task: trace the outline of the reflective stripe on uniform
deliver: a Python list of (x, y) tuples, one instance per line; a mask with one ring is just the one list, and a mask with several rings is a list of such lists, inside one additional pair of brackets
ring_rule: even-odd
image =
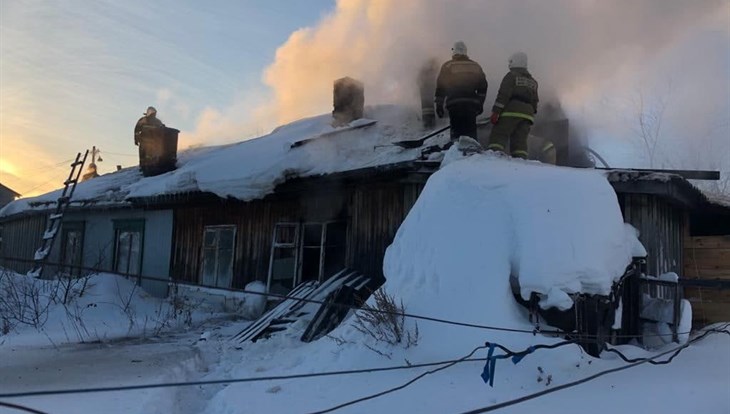
[(453, 73), (471, 73), (478, 74), (482, 71), (480, 67), (474, 62), (470, 61), (450, 61), (448, 68)]
[(550, 151), (548, 150), (554, 149), (554, 145), (553, 143), (548, 141), (548, 143), (547, 141), (543, 147), (542, 146), (542, 151), (545, 152)]
[(500, 116), (503, 117), (511, 117), (520, 118), (528, 120), (532, 122), (534, 122), (534, 117), (530, 115), (525, 114), (516, 112), (502, 112)]
[(505, 150), (504, 146), (498, 143), (493, 143), (488, 145), (487, 150), (494, 150), (504, 152)]
[(527, 158), (528, 158), (528, 153), (527, 151), (519, 150), (515, 150), (517, 151), (512, 151), (511, 155), (514, 157)]

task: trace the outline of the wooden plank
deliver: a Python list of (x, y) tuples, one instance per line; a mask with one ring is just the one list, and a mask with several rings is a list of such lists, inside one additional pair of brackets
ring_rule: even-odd
[(689, 251), (685, 248), (685, 257), (689, 264), (703, 268), (716, 268), (720, 269), (725, 268), (730, 268), (730, 249), (690, 249)]
[(683, 272), (682, 277), (690, 279), (717, 279), (730, 280), (730, 269), (726, 268), (705, 268), (695, 267), (690, 265), (686, 265)]
[(704, 303), (700, 304), (692, 304), (693, 318), (693, 329), (697, 329), (713, 323), (724, 322), (730, 321), (730, 304), (724, 303)]
[(686, 287), (684, 290), (684, 298), (690, 301), (694, 305), (696, 303), (726, 303), (730, 306), (730, 290), (722, 290), (707, 288), (700, 288)]
[(730, 249), (730, 235), (726, 235), (722, 236), (708, 236), (690, 237), (687, 241), (686, 245), (686, 249)]

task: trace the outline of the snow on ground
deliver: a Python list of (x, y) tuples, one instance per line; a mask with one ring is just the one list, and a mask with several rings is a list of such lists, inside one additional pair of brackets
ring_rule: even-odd
[(107, 341), (127, 337), (152, 336), (171, 330), (178, 330), (198, 324), (206, 319), (222, 316), (199, 311), (195, 304), (156, 298), (149, 295), (131, 280), (112, 274), (97, 274), (78, 279), (74, 282), (36, 279), (6, 271), (0, 271), (0, 332), (0, 351), (8, 347), (57, 345), (71, 343)]
[[(543, 292), (550, 303), (562, 304), (568, 291), (602, 293), (621, 274), (638, 247), (633, 230), (624, 226), (615, 197), (604, 177), (596, 172), (557, 168), (529, 162), (507, 160), (489, 155), (477, 155), (452, 162), (432, 177), (387, 252), (384, 268), (387, 279), (383, 289), (403, 302), (407, 312), (470, 323), (531, 330), (525, 310), (516, 304), (510, 292), (509, 275), (518, 274), (523, 288)], [(393, 366), (459, 359), (488, 340), (519, 351), (535, 344), (557, 343), (559, 339), (528, 333), (503, 332), (406, 319), (405, 328), (419, 339), (413, 346), (383, 344), (360, 331), (352, 316), (326, 337), (308, 344), (298, 340), (306, 325), (301, 322), (271, 338), (243, 344), (226, 341), (246, 324), (228, 324), (212, 335), (209, 330), (156, 347), (123, 347), (109, 352), (115, 363), (99, 357), (100, 384), (127, 384), (136, 375), (153, 381), (256, 377)], [(108, 393), (76, 397), (27, 398), (11, 400), (39, 408), (60, 408), (51, 412), (98, 413), (98, 407), (118, 403), (122, 412), (143, 413), (165, 412), (222, 414), (271, 412), (278, 413), (305, 413), (324, 409), (400, 385), (427, 371), (428, 367), (411, 370), (209, 386), (150, 390), (143, 393)], [(717, 334), (692, 345), (667, 366), (640, 366), (504, 410), (510, 413), (558, 412), (571, 413), (655, 412), (664, 414), (693, 412), (720, 413), (730, 412), (730, 337)], [(492, 389), (481, 380), (482, 362), (467, 362), (428, 376), (400, 391), (337, 411), (344, 413), (456, 413), (505, 401), (625, 365), (616, 355), (604, 353), (600, 359), (588, 356), (575, 344), (551, 350), (537, 350), (515, 365), (510, 360), (498, 360)], [(24, 389), (32, 384), (35, 370), (29, 370), (22, 384), (14, 381), (34, 359), (30, 355), (28, 363), (10, 366), (0, 388)], [(671, 344), (652, 352), (628, 345), (618, 348), (632, 358), (651, 356), (675, 346)], [(147, 361), (163, 361), (160, 366), (144, 365), (139, 373), (123, 363), (134, 354)], [(39, 371), (39, 384), (64, 386), (50, 379), (53, 363)], [(71, 370), (74, 385), (85, 385), (94, 378), (82, 379), (79, 372)], [(119, 378), (112, 378), (116, 363), (121, 363)], [(64, 368), (79, 363), (70, 357)], [(486, 357), (485, 349), (474, 356)]]
[[(525, 311), (516, 304), (510, 292), (509, 274), (518, 273), (524, 288), (546, 293), (551, 302), (559, 303), (565, 292), (605, 293), (613, 281), (623, 273), (637, 247), (635, 231), (624, 226), (616, 198), (605, 178), (596, 172), (565, 169), (480, 155), (452, 163), (433, 176), (405, 221), (386, 255), (384, 289), (403, 301), (408, 312), (471, 323), (530, 330)], [(423, 363), (461, 358), (486, 341), (495, 342), (516, 350), (559, 341), (538, 335), (480, 330), (425, 321), (418, 321), (419, 344), (408, 348), (383, 344), (357, 330), (352, 317), (324, 339), (306, 345), (298, 340), (304, 325), (266, 340), (240, 345), (240, 349), (216, 348), (222, 362), (208, 374), (209, 378), (281, 375)], [(517, 366), (506, 360), (498, 362), (494, 389), (485, 385), (480, 377), (483, 363), (466, 363), (429, 376), (405, 389), (337, 412), (347, 413), (396, 412), (442, 413), (458, 412), (512, 399), (594, 374), (598, 371), (624, 365), (611, 355), (599, 360), (586, 355), (576, 344), (528, 355)], [(539, 407), (546, 412), (585, 412), (587, 404), (595, 412), (633, 411), (636, 406), (651, 408), (650, 412), (672, 413), (689, 406), (706, 408), (713, 412), (730, 407), (724, 390), (730, 383), (729, 339), (714, 337), (683, 353), (684, 363), (661, 367), (643, 367), (597, 381), (580, 389), (563, 392), (545, 401), (517, 407), (508, 412), (531, 413)], [(269, 412), (302, 413), (316, 411), (397, 386), (428, 369), (230, 385), (215, 395), (204, 412), (216, 414)], [(654, 355), (634, 347), (621, 347), (632, 357)], [(415, 334), (416, 322), (407, 319), (406, 326)], [(648, 401), (647, 392), (655, 396)]]
[[(137, 167), (132, 167), (80, 183), (77, 187), (71, 205), (112, 203), (125, 204), (129, 198), (185, 193), (197, 191), (210, 192), (222, 197), (231, 197), (243, 200), (262, 198), (287, 179), (300, 176), (313, 176), (418, 159), (421, 149), (406, 150), (390, 145), (393, 141), (415, 139), (425, 133), (414, 111), (402, 106), (383, 105), (365, 108), (365, 119), (353, 121), (352, 126), (362, 125), (371, 120), (378, 121), (374, 125), (350, 130), (346, 127), (333, 128), (331, 113), (301, 120), (279, 127), (269, 134), (258, 138), (227, 145), (192, 149), (180, 152), (176, 170), (158, 176), (143, 178)], [(56, 201), (60, 194), (59, 190), (36, 197), (17, 200), (0, 211), (0, 217), (9, 216), (33, 208), (47, 208), (47, 204)], [(326, 133), (330, 135), (294, 148), (290, 148), (294, 142), (313, 138)], [(429, 142), (443, 141), (446, 134), (433, 137)]]

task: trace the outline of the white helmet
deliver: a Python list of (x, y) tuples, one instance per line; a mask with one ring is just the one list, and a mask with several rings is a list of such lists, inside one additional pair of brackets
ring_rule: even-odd
[(528, 62), (527, 59), (527, 55), (523, 52), (516, 52), (510, 56), (509, 61), (509, 69), (516, 68), (523, 68), (527, 69)]
[(464, 42), (462, 41), (458, 41), (456, 42), (455, 42), (452, 48), (452, 54), (455, 55), (461, 55), (466, 56), (467, 54), (467, 48)]

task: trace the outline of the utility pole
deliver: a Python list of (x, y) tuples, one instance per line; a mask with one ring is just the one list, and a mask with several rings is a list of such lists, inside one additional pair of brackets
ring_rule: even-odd
[(89, 164), (87, 172), (82, 176), (82, 181), (85, 181), (89, 179), (94, 178), (99, 176), (97, 169), (96, 162), (102, 162), (103, 160), (100, 154), (101, 150), (93, 146), (91, 151), (92, 159), (90, 164)]

